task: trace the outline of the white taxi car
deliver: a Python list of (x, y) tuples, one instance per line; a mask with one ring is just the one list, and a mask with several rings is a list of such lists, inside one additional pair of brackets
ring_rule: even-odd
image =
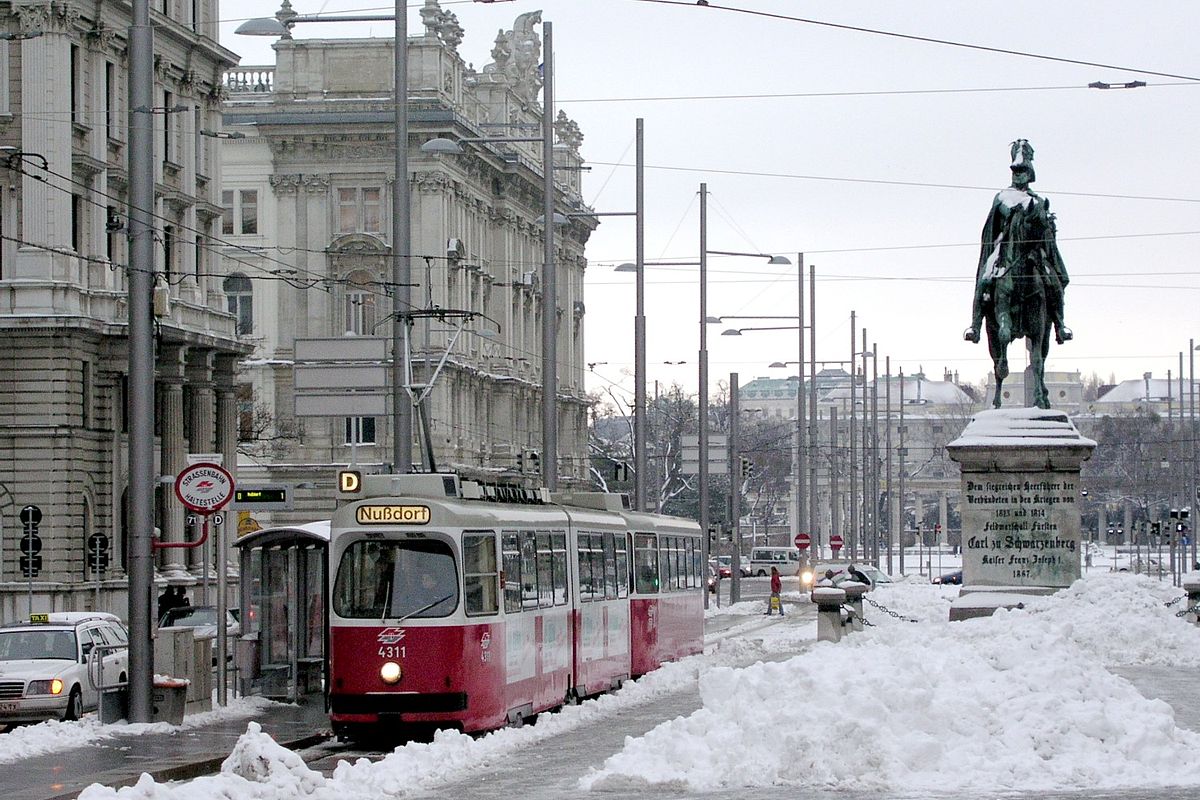
[[(125, 682), (127, 678), (128, 640), (126, 629), (115, 615), (99, 612), (55, 612), (47, 614), (32, 614), (30, 622), (0, 626), (0, 724), (43, 721), (50, 719), (73, 720), (98, 706), (99, 687)], [(93, 660), (93, 650), (100, 645), (106, 645)]]

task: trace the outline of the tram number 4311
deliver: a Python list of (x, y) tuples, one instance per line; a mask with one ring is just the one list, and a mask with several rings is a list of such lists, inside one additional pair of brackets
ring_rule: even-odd
[(384, 658), (404, 658), (406, 655), (406, 648), (402, 645), (384, 645), (379, 648), (378, 655)]

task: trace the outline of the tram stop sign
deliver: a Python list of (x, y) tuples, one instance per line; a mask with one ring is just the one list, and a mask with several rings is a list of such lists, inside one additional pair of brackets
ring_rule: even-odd
[(829, 547), (835, 552), (839, 551), (843, 545), (843, 537), (839, 534), (832, 534), (829, 539)]
[(808, 533), (798, 532), (794, 538), (794, 543), (797, 548), (801, 550), (807, 549), (811, 543), (810, 537)]
[(211, 463), (197, 463), (188, 466), (178, 474), (175, 484), (175, 492), (177, 497), (187, 509), (206, 515), (212, 514), (225, 506), (233, 496), (234, 482), (229, 472), (219, 465)]

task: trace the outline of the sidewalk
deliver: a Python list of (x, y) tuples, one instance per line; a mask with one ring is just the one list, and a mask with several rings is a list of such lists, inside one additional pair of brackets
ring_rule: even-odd
[(256, 721), (280, 744), (290, 748), (306, 747), (329, 737), (329, 722), (320, 699), (315, 703), (300, 705), (273, 705), (263, 709), (257, 715), (224, 720), (207, 726), (161, 733), (118, 736), (88, 746), (41, 756), (31, 756), (11, 764), (0, 765), (4, 774), (0, 794), (7, 800), (63, 800), (76, 797), (83, 789), (94, 783), (115, 787), (134, 785), (143, 773), (149, 773), (156, 781), (183, 780), (217, 771), (250, 721)]

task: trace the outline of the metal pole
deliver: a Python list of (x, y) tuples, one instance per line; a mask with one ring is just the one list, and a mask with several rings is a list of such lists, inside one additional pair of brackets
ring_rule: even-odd
[(154, 233), (151, 215), (154, 203), (153, 66), (153, 28), (150, 23), (149, 0), (132, 0), (132, 24), (129, 30), (129, 199), (128, 220), (131, 265), (128, 276), (128, 410), (129, 428), (128, 479), (130, 510), (129, 518), (128, 595), (129, 647), (128, 659), (129, 711), (131, 722), (150, 722), (152, 712), (153, 645), (151, 633), (153, 558), (151, 540), (154, 521), (154, 374), (155, 370), (151, 312), (154, 277)]
[[(706, 276), (707, 272), (707, 185), (701, 182), (699, 208), (700, 223), (699, 232), (699, 333), (697, 423), (698, 429), (699, 461), (698, 487), (699, 497), (699, 515), (702, 534), (704, 561), (707, 566), (709, 558), (709, 536), (710, 518), (708, 505), (709, 493), (708, 388), (708, 361), (706, 324), (707, 306)], [(708, 594), (706, 590), (704, 604), (708, 608)], [(719, 588), (719, 570), (717, 584)]]
[(878, 345), (872, 342), (872, 393), (871, 412), (872, 416), (871, 435), (871, 518), (872, 522), (871, 533), (871, 543), (872, 563), (878, 568), (880, 563), (879, 550), (879, 513), (880, 485), (878, 447)]
[[(227, 703), (227, 672), (228, 642), (226, 625), (227, 609), (227, 574), (225, 553), (227, 545), (225, 520), (227, 513), (233, 513), (228, 511), (218, 515), (219, 519), (215, 524), (214, 543), (214, 565), (217, 578), (216, 585), (216, 598), (217, 620), (216, 632), (218, 667), (217, 703), (223, 708)], [(208, 523), (208, 517), (204, 516), (206, 528)]]
[(905, 575), (905, 546), (904, 542), (906, 517), (905, 510), (904, 480), (906, 455), (904, 445), (905, 430), (904, 419), (904, 372), (902, 367), (899, 371), (899, 426), (897, 455), (898, 459), (898, 489), (899, 533), (899, 570), (901, 575)]
[(729, 392), (730, 421), (729, 426), (729, 465), (728, 469), (730, 481), (730, 522), (732, 531), (730, 604), (740, 602), (741, 552), (740, 513), (740, 499), (742, 488), (740, 445), (739, 436), (739, 393), (738, 373), (730, 373)]
[(635, 341), (635, 400), (634, 423), (635, 470), (634, 483), (634, 508), (639, 511), (648, 510), (647, 501), (646, 415), (647, 411), (646, 384), (646, 354), (644, 288), (644, 225), (645, 221), (644, 190), (644, 119), (636, 118), (636, 202), (635, 206), (636, 228), (636, 292)]
[(27, 523), (25, 526), (26, 542), (26, 546), (25, 550), (29, 561), (29, 567), (26, 572), (26, 576), (28, 580), (28, 606), (27, 615), (31, 618), (33, 606), (33, 596), (34, 558), (36, 554), (33, 547), (34, 524)]
[(855, 418), (856, 414), (856, 362), (855, 357), (857, 352), (856, 341), (856, 314), (852, 309), (850, 323), (850, 400), (848, 412), (849, 440), (848, 475), (849, 479), (850, 527), (849, 534), (848, 551), (851, 561), (856, 558), (858, 543), (858, 508), (856, 438)]
[(807, 466), (808, 459), (806, 430), (807, 422), (804, 380), (805, 345), (804, 272), (804, 253), (798, 253), (798, 278), (798, 370), (796, 418), (797, 432), (797, 453), (795, 469), (796, 515), (796, 534), (801, 532), (807, 518), (807, 508), (812, 499), (806, 496)]
[(391, 387), (393, 407), (393, 470), (402, 474), (412, 472), (413, 409), (406, 381), (408, 352), (406, 331), (411, 322), (411, 265), (409, 259), (411, 247), (410, 195), (408, 161), (407, 56), (407, 12), (404, 0), (396, 0), (394, 28), (394, 133), (396, 141), (394, 152), (394, 177), (392, 197), (392, 354)]
[(887, 505), (888, 512), (887, 516), (888, 532), (887, 571), (889, 575), (893, 573), (893, 551), (896, 543), (895, 526), (897, 515), (895, 511), (895, 496), (892, 481), (892, 431), (890, 411), (891, 403), (890, 356), (885, 358), (885, 448), (886, 462), (884, 483), (886, 487)]
[(862, 393), (863, 413), (860, 456), (861, 466), (862, 509), (860, 518), (861, 522), (861, 558), (865, 561), (869, 560), (869, 544), (868, 537), (870, 513), (869, 500), (870, 473), (869, 468), (868, 427), (869, 412), (870, 408), (867, 393), (867, 361), (868, 353), (866, 349), (867, 337), (867, 329), (863, 327), (861, 345), (864, 349), (861, 353), (862, 380), (863, 386)]
[(838, 430), (838, 417), (836, 405), (830, 405), (830, 412), (830, 539), (834, 534), (841, 535), (842, 531), (840, 500), (838, 490), (837, 456), (839, 435)]
[[(815, 287), (815, 265), (809, 265), (809, 318), (810, 332), (809, 341), (810, 355), (809, 408), (810, 413), (808, 442), (815, 449), (818, 444), (818, 431), (817, 372), (815, 318), (816, 314)], [(820, 555), (820, 538), (817, 522), (817, 488), (818, 484), (816, 451), (809, 460), (809, 523), (814, 559)]]
[[(1197, 502), (1200, 498), (1197, 487), (1197, 450), (1195, 372), (1195, 351), (1196, 347), (1194, 338), (1189, 338), (1189, 407), (1188, 426), (1191, 449), (1191, 474), (1189, 498), (1187, 504), (1190, 509), (1189, 532), (1189, 537), (1191, 541), (1191, 552), (1189, 569), (1193, 569), (1197, 563), (1197, 524), (1200, 520), (1197, 514)], [(1182, 408), (1182, 396), (1180, 402)]]
[(543, 122), (544, 224), (542, 350), (543, 406), (542, 457), (543, 485), (550, 491), (556, 491), (558, 474), (557, 353), (558, 313), (554, 234), (554, 179), (553, 175), (554, 105), (552, 22), (543, 21), (544, 48), (543, 61)]

